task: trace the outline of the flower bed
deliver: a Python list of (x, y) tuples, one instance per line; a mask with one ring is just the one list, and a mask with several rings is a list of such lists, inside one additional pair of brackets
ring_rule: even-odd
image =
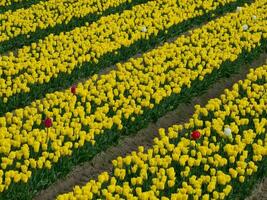
[(12, 43), (12, 47), (17, 48), (22, 45), (29, 40), (33, 40), (33, 35), (36, 35), (35, 41), (41, 38), (37, 36), (41, 36), (43, 32), (49, 31), (49, 29), (54, 30), (58, 29), (63, 26), (65, 30), (60, 30), (63, 31), (68, 30), (68, 26), (71, 26), (72, 29), (82, 22), (85, 24), (94, 21), (102, 16), (102, 13), (108, 14), (112, 13), (111, 10), (114, 11), (118, 10), (119, 7), (124, 7), (128, 5), (140, 4), (147, 1), (143, 1), (137, 0), (133, 2), (130, 0), (111, 0), (103, 2), (96, 0), (77, 1), (75, 0), (66, 0), (58, 1), (50, 0), (48, 1), (42, 1), (26, 9), (19, 9), (15, 11), (11, 10), (0, 15), (0, 20), (3, 20), (0, 27), (0, 42), (2, 50), (7, 50), (6, 46)]
[[(258, 1), (252, 5), (244, 8), (242, 12), (229, 14), (200, 28), (195, 30), (188, 36), (182, 36), (172, 43), (167, 43), (161, 47), (145, 54), (141, 58), (131, 59), (127, 63), (117, 65), (118, 69), (101, 76), (95, 75), (84, 83), (62, 92), (47, 94), (45, 99), (34, 101), (31, 105), (6, 114), (0, 118), (0, 130), (2, 134), (0, 142), (0, 152), (2, 160), (1, 167), (2, 182), (1, 187), (3, 199), (14, 199), (14, 194), (20, 195), (22, 199), (29, 199), (38, 190), (46, 187), (59, 177), (64, 175), (76, 164), (89, 159), (117, 139), (120, 134), (130, 134), (143, 127), (150, 121), (157, 118), (181, 102), (185, 102), (193, 96), (197, 95), (220, 77), (231, 73), (235, 70), (235, 66), (240, 67), (245, 61), (253, 59), (254, 54), (266, 46), (266, 6), (263, 1)], [(248, 26), (248, 30), (242, 30), (244, 20)]]
[[(193, 4), (178, 5), (174, 0), (160, 3), (153, 1), (140, 5), (134, 6), (131, 10), (127, 10), (120, 14), (115, 14), (104, 17), (90, 25), (77, 28), (72, 31), (55, 35), (52, 34), (37, 43), (32, 43), (31, 46), (26, 46), (18, 50), (18, 56), (11, 53), (7, 56), (3, 56), (0, 62), (2, 78), (0, 80), (1, 85), (0, 92), (1, 98), (5, 104), (12, 96), (22, 93), (30, 96), (34, 96), (36, 92), (33, 88), (37, 85), (37, 88), (42, 88), (43, 85), (63, 74), (65, 80), (69, 80), (67, 74), (73, 76), (72, 72), (82, 67), (81, 74), (89, 74), (93, 71), (97, 70), (95, 65), (102, 60), (105, 55), (111, 53), (110, 57), (122, 48), (126, 48), (127, 53), (133, 50), (128, 46), (138, 43), (137, 49), (147, 44), (142, 42), (142, 39), (149, 40), (150, 37), (156, 36), (161, 32), (180, 23), (185, 22), (189, 19), (202, 15), (206, 12), (211, 11), (220, 6), (225, 5), (227, 1), (223, 0), (217, 1), (210, 5), (207, 5), (197, 1)], [(21, 98), (10, 100), (12, 105), (16, 104), (16, 101), (21, 101)], [(55, 85), (60, 85), (60, 81), (56, 81)], [(50, 87), (46, 86), (46, 90), (54, 89)], [(112, 58), (106, 59), (112, 62)], [(157, 14), (151, 14), (152, 11)]]
[(2, 7), (12, 5), (12, 3), (13, 3), (17, 2), (15, 3), (20, 2), (29, 1), (27, 0), (1, 0), (0, 2), (0, 6), (4, 6)]
[(43, 0), (1, 0), (0, 3), (0, 14), (6, 12), (10, 10), (14, 10), (13, 11), (21, 8), (25, 8), (24, 9), (31, 6), (31, 5), (36, 4), (42, 1)]
[(211, 99), (205, 107), (195, 106), (196, 111), (187, 123), (169, 127), (167, 131), (159, 129), (160, 138), (155, 138), (153, 147), (145, 151), (142, 146), (124, 158), (120, 157), (113, 161), (113, 167), (111, 175), (107, 172), (103, 172), (98, 176), (98, 180), (91, 180), (83, 187), (75, 186), (73, 191), (58, 196), (56, 200), (87, 199), (143, 199), (171, 199), (175, 200), (200, 199), (244, 199), (255, 182), (266, 175), (267, 153), (267, 64), (249, 72), (246, 79), (235, 84), (231, 90), (226, 89), (220, 98)]

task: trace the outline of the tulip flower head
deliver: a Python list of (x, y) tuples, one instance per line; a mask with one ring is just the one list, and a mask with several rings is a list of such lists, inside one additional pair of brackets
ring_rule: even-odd
[(77, 86), (75, 85), (74, 84), (71, 88), (71, 92), (72, 94), (76, 94), (76, 90)]
[(239, 12), (242, 10), (242, 7), (237, 7), (236, 11)]
[(200, 132), (197, 130), (193, 131), (191, 134), (191, 138), (195, 140), (199, 139), (201, 136)]
[(242, 26), (242, 28), (244, 31), (248, 30), (248, 25), (246, 24)]
[(224, 135), (229, 139), (231, 140), (229, 141), (233, 141), (233, 138), (231, 129), (228, 127), (227, 126), (224, 130)]
[(147, 32), (147, 29), (144, 25), (141, 30), (143, 32)]
[(252, 17), (253, 20), (256, 20), (257, 18), (254, 14)]
[(46, 128), (48, 128), (52, 126), (52, 119), (51, 118), (47, 118), (44, 120), (44, 124)]
[(225, 136), (230, 137), (232, 136), (232, 133), (230, 132), (232, 132), (230, 128), (226, 127), (224, 130), (224, 132)]

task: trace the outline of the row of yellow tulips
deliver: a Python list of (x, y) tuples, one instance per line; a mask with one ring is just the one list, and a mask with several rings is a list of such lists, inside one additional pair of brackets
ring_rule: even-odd
[(59, 24), (68, 23), (73, 17), (77, 18), (81, 18), (89, 14), (94, 13), (99, 14), (103, 11), (107, 9), (112, 7), (116, 7), (123, 3), (127, 2), (131, 3), (131, 0), (107, 0), (109, 1), (91, 0), (80, 1), (72, 0), (49, 0), (47, 1), (42, 1), (37, 4), (33, 4), (33, 5), (26, 9), (19, 9), (15, 11), (10, 10), (0, 15), (0, 21), (2, 21), (0, 28), (0, 42), (4, 41), (9, 40), (19, 35), (26, 35), (30, 33), (34, 32), (39, 29), (45, 29), (49, 27), (53, 27)]
[(0, 57), (0, 74), (3, 78), (0, 78), (0, 97), (2, 97), (4, 102), (7, 102), (9, 97), (22, 92), (26, 93), (30, 92), (30, 85), (48, 83), (51, 78), (56, 78), (61, 73), (71, 73), (75, 68), (79, 68), (82, 64), (90, 62), (93, 63), (98, 63), (99, 59), (105, 54), (118, 50), (122, 47), (127, 47), (141, 39), (147, 39), (151, 36), (156, 35), (161, 31), (167, 29), (173, 25), (178, 24), (191, 18), (202, 15), (206, 12), (214, 10), (215, 8), (237, 0), (221, 0), (217, 1), (205, 0), (191, 0), (184, 3), (179, 3), (175, 0), (167, 0), (163, 1), (151, 1), (145, 4), (135, 6), (130, 10), (126, 10), (120, 14), (115, 14), (103, 17), (98, 21), (83, 27), (77, 28), (72, 31), (55, 35), (52, 34), (36, 43), (32, 43), (31, 46), (26, 46), (19, 50), (17, 55), (11, 53), (7, 56)]
[(12, 4), (12, 3), (16, 3), (25, 1), (29, 1), (27, 0), (0, 0), (0, 6), (8, 6)]
[[(30, 106), (9, 112), (0, 118), (0, 152), (1, 156), (0, 173), (0, 191), (6, 190), (12, 182), (27, 182), (31, 175), (33, 169), (49, 168), (62, 157), (71, 155), (74, 149), (79, 149), (87, 143), (95, 144), (95, 137), (107, 130), (114, 128), (123, 129), (123, 119), (129, 119), (135, 121), (134, 115), (142, 115), (145, 109), (151, 109), (173, 94), (179, 94), (183, 87), (191, 87), (191, 82), (195, 80), (203, 81), (205, 75), (209, 74), (220, 67), (222, 63), (228, 60), (235, 61), (242, 51), (249, 51), (259, 45), (260, 41), (267, 38), (267, 23), (266, 16), (267, 0), (260, 0), (250, 6), (244, 7), (241, 12), (229, 14), (200, 28), (195, 30), (188, 36), (182, 36), (171, 43), (167, 43), (160, 47), (145, 54), (141, 58), (131, 59), (123, 64), (117, 64), (118, 69), (104, 75), (95, 75), (85, 82), (73, 87), (69, 90), (47, 94), (46, 98), (32, 102)], [(248, 30), (244, 30), (244, 25), (248, 26)]]
[[(235, 199), (236, 192), (242, 193), (248, 189), (244, 182), (247, 179), (253, 177), (255, 173), (263, 165), (262, 160), (266, 160), (267, 152), (267, 65), (256, 68), (256, 70), (251, 70), (246, 79), (235, 84), (231, 90), (226, 89), (224, 94), (217, 98), (209, 100), (205, 107), (195, 106), (196, 111), (190, 119), (189, 122), (182, 125), (176, 125), (169, 127), (167, 132), (163, 129), (159, 129), (160, 138), (155, 138), (153, 147), (144, 152), (144, 147), (140, 146), (138, 150), (125, 157), (119, 157), (113, 161), (113, 169), (111, 175), (107, 172), (103, 172), (98, 176), (98, 180), (91, 180), (83, 187), (75, 186), (73, 191), (65, 194), (59, 195), (56, 200), (108, 199), (107, 200), (127, 199), (130, 200), (154, 200), (158, 199), (165, 200), (169, 199), (174, 200), (201, 199), (205, 200), (212, 199)], [(237, 187), (244, 190), (236, 191)]]

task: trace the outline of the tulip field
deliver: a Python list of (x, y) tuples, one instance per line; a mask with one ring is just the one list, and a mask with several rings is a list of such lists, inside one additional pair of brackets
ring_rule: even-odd
[[(111, 200), (127, 199), (132, 200), (200, 200), (219, 199), (240, 200), (249, 197), (267, 175), (267, 0), (0, 0), (0, 200), (41, 200), (45, 199), (68, 200), (106, 199)], [(58, 182), (68, 182), (68, 175), (77, 167), (92, 161), (97, 156), (115, 146), (119, 148), (119, 142), (124, 138), (130, 138), (182, 104), (186, 104), (202, 95), (218, 81), (228, 79), (244, 70), (245, 66), (250, 67), (246, 77), (238, 80), (217, 97), (208, 99), (206, 105), (195, 104), (193, 113), (187, 122), (173, 124), (167, 128), (159, 128), (156, 137), (151, 138), (151, 146), (147, 148), (140, 144), (136, 146), (136, 150), (109, 161), (112, 166), (107, 170), (99, 170), (95, 178), (88, 176), (83, 184), (76, 182), (69, 188), (63, 189), (56, 186)], [(263, 194), (257, 200), (267, 200), (267, 194)], [(176, 117), (186, 114), (181, 111)], [(43, 195), (53, 191), (53, 195)]]

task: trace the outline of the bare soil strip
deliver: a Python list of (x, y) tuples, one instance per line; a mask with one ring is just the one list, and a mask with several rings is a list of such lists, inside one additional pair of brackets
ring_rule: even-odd
[[(158, 134), (158, 128), (166, 128), (174, 124), (186, 122), (193, 113), (195, 104), (205, 105), (209, 99), (217, 97), (222, 93), (224, 89), (229, 88), (236, 82), (245, 78), (250, 68), (254, 68), (267, 62), (267, 54), (263, 53), (260, 58), (252, 63), (252, 65), (247, 65), (237, 74), (235, 74), (228, 78), (220, 80), (210, 88), (208, 89), (206, 93), (199, 97), (193, 99), (190, 104), (182, 104), (176, 109), (168, 113), (162, 117), (155, 123), (150, 123), (148, 127), (139, 131), (134, 135), (120, 138), (118, 144), (109, 148), (105, 151), (95, 156), (92, 160), (74, 168), (64, 179), (60, 179), (58, 180), (48, 188), (38, 193), (34, 200), (49, 200), (53, 199), (60, 194), (71, 191), (75, 185), (83, 185), (91, 179), (96, 179), (99, 174), (104, 171), (111, 171), (112, 167), (111, 161), (119, 156), (124, 156), (133, 151), (137, 150), (138, 146), (144, 146), (146, 149), (152, 146), (153, 140)], [(255, 187), (251, 197), (247, 198), (247, 200), (267, 200), (267, 179)]]
[(267, 200), (267, 178), (264, 178), (261, 183), (257, 184), (254, 189), (250, 197), (249, 197), (244, 200)]

